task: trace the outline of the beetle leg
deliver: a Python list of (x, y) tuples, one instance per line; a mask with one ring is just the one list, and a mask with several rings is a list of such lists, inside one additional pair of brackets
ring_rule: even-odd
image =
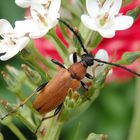
[(89, 78), (90, 79), (94, 79), (94, 77), (88, 73), (86, 73), (85, 77)]
[[(81, 84), (83, 88), (87, 91), (88, 91), (88, 87), (85, 83), (81, 81)], [(84, 96), (86, 99), (90, 101), (90, 98), (88, 97), (84, 94)]]
[(44, 121), (51, 118), (56, 116), (60, 111), (62, 109), (63, 103), (59, 105), (54, 112), (54, 114), (43, 118), (42, 117), (41, 121), (36, 130), (35, 133), (36, 134), (42, 123)]
[(48, 83), (49, 82), (47, 82), (42, 84), (35, 90), (38, 92), (44, 88)]
[(73, 54), (73, 63), (76, 63), (77, 61), (77, 53), (75, 51)]
[(59, 62), (59, 61), (52, 59), (51, 61), (55, 64), (65, 69), (66, 69), (64, 65)]
[(2, 120), (8, 116), (13, 113), (21, 107), (31, 98), (39, 91), (45, 87), (48, 82), (44, 83), (37, 88), (32, 94), (23, 101), (16, 107), (12, 110), (7, 113), (4, 117), (0, 118)]
[(88, 91), (88, 87), (84, 82), (80, 81), (83, 88), (87, 91)]

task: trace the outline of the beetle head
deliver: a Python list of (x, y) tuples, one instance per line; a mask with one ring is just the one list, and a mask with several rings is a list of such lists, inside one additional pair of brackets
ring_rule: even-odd
[(94, 56), (92, 54), (88, 53), (89, 54), (83, 54), (81, 60), (81, 61), (86, 67), (91, 66), (94, 64)]

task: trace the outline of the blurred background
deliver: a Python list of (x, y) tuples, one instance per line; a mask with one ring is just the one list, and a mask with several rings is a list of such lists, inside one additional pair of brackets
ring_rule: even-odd
[[(112, 81), (107, 82), (105, 86), (101, 91), (100, 95), (88, 110), (82, 114), (76, 119), (67, 123), (63, 128), (60, 140), (73, 140), (74, 134), (78, 129), (78, 135), (76, 140), (83, 140), (87, 137), (90, 132), (100, 133), (108, 134), (109, 140), (127, 140), (129, 133), (134, 111), (135, 98), (136, 86), (136, 80), (133, 76), (123, 72), (119, 70), (116, 70), (116, 75), (110, 79)], [(0, 18), (8, 19), (10, 23), (14, 24), (14, 20), (22, 20), (25, 12), (24, 9), (20, 8), (15, 5), (14, 1), (8, 0), (1, 0), (0, 5)], [(134, 37), (134, 32), (131, 37), (131, 31), (129, 30), (123, 33), (124, 40), (122, 40), (122, 32), (117, 33), (117, 37), (112, 40), (105, 40), (101, 43), (100, 48), (103, 48), (104, 44), (107, 46), (112, 44), (112, 49), (114, 44), (116, 45), (116, 42), (112, 42), (117, 40), (117, 41), (121, 38), (121, 42), (125, 40), (125, 45), (118, 49), (118, 53), (120, 52), (127, 51), (127, 49), (121, 49), (127, 44), (129, 44), (129, 40), (131, 42), (126, 35), (129, 35), (129, 39), (130, 38)], [(11, 103), (15, 103), (15, 98), (13, 93), (7, 89), (6, 84), (0, 74), (0, 98), (7, 100)], [(0, 70), (5, 70), (5, 65), (8, 64), (20, 69), (20, 65), (23, 63), (18, 55), (11, 60), (4, 62), (0, 61)], [(0, 131), (4, 134), (5, 140), (17, 140), (16, 136), (6, 127), (0, 124)], [(28, 138), (36, 139), (32, 133), (28, 132), (28, 129), (19, 122), (15, 122), (19, 127), (23, 131), (24, 131)], [(137, 37), (133, 40), (132, 40), (135, 45), (137, 51), (140, 47), (140, 43), (135, 40), (140, 36), (135, 35)], [(137, 30), (137, 34), (140, 35), (140, 31)], [(130, 67), (136, 70), (136, 67), (133, 66)], [(140, 18), (137, 22), (137, 24), (140, 23)], [(122, 75), (124, 76), (123, 80), (121, 79)], [(130, 52), (133, 49), (129, 49)], [(135, 65), (138, 64), (138, 61)], [(130, 47), (134, 48), (133, 46)], [(107, 47), (104, 48), (107, 49)]]

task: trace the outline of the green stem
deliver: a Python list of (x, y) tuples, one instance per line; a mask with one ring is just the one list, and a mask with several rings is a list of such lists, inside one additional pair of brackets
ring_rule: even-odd
[(38, 58), (39, 58), (42, 63), (49, 69), (51, 70), (55, 70), (54, 64), (53, 66), (52, 63), (43, 57), (39, 52), (39, 50), (38, 52), (36, 48), (32, 46), (32, 49), (37, 57)]
[[(16, 92), (16, 96), (21, 100), (19, 101), (23, 101), (28, 97), (25, 97), (24, 93), (20, 90)], [(29, 101), (27, 104), (28, 107), (31, 107), (32, 105), (33, 104)]]
[(86, 47), (87, 47), (90, 42), (91, 36), (92, 38), (92, 33), (94, 32), (90, 31), (85, 41), (85, 43), (84, 43)]
[(59, 138), (62, 127), (62, 123), (57, 122), (56, 117), (53, 118), (43, 122), (42, 127), (43, 125), (46, 129), (46, 132), (44, 136), (43, 137), (43, 138), (39, 136), (38, 135), (38, 140), (58, 140)]
[(32, 59), (31, 61), (30, 59), (31, 64), (36, 68), (39, 73), (40, 71), (40, 73), (43, 78), (47, 77), (44, 75), (46, 75), (44, 70), (42, 68), (36, 61)]
[(97, 32), (93, 32), (92, 36), (93, 34), (93, 38), (90, 45), (91, 50), (94, 48), (96, 48), (102, 40), (102, 39), (101, 35)]
[(50, 40), (51, 40), (51, 41), (54, 45), (59, 53), (62, 59), (64, 60), (68, 57), (69, 53), (67, 49), (64, 44), (59, 40), (61, 39), (57, 39), (59, 38), (53, 33), (52, 33), (46, 37)]
[(4, 138), (1, 132), (0, 133), (0, 140), (4, 140)]
[(35, 125), (31, 124), (32, 123), (28, 121), (26, 117), (25, 117), (19, 113), (16, 114), (18, 115), (16, 115), (24, 125), (26, 125), (30, 130), (30, 131), (34, 133), (36, 130), (36, 129)]
[(130, 130), (130, 134), (129, 135), (128, 140), (140, 140), (140, 107), (139, 109), (140, 105), (140, 79), (137, 79), (136, 86), (135, 100), (134, 109), (134, 113), (132, 122)]
[[(55, 121), (53, 121), (48, 134), (47, 134), (47, 137), (44, 137), (44, 140), (58, 140), (59, 139), (59, 135), (60, 135), (61, 129), (62, 128), (62, 125), (59, 124), (59, 123), (55, 123)], [(54, 124), (55, 123), (55, 124)]]
[(21, 140), (27, 140), (25, 137), (17, 127), (12, 123), (8, 123), (8, 128)]

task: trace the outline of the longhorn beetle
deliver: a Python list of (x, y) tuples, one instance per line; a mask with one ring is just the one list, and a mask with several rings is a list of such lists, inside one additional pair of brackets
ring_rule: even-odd
[[(78, 63), (77, 60), (77, 55), (75, 52), (73, 55), (73, 62), (74, 62), (67, 70), (64, 65), (57, 61), (52, 59), (52, 62), (59, 66), (61, 68), (60, 69), (56, 76), (46, 83), (44, 83), (37, 88), (34, 93), (33, 93), (17, 107), (2, 118), (0, 119), (3, 119), (10, 114), (14, 112), (20, 107), (26, 103), (36, 92), (40, 92), (35, 99), (35, 100), (33, 103), (33, 107), (41, 114), (47, 113), (51, 111), (56, 108), (53, 115), (43, 118), (42, 118), (41, 122), (49, 118), (53, 117), (58, 114), (61, 109), (66, 96), (67, 96), (67, 93), (70, 88), (74, 91), (78, 89), (81, 85), (87, 90), (88, 90), (88, 88), (85, 83), (81, 81), (84, 77), (86, 77), (90, 79), (94, 79), (93, 78), (90, 74), (86, 73), (88, 67), (93, 65), (94, 63), (94, 61), (101, 63), (108, 64), (110, 65), (119, 67), (123, 69), (140, 77), (140, 74), (136, 73), (136, 72), (129, 69), (121, 65), (109, 62), (104, 61), (94, 58), (94, 55), (88, 52), (83, 44), (82, 40), (79, 34), (69, 25), (64, 21), (60, 19), (58, 19), (59, 21), (72, 31), (72, 32), (77, 38), (84, 52), (84, 53), (81, 57), (81, 59)], [(40, 125), (39, 125), (37, 129), (38, 129)]]

